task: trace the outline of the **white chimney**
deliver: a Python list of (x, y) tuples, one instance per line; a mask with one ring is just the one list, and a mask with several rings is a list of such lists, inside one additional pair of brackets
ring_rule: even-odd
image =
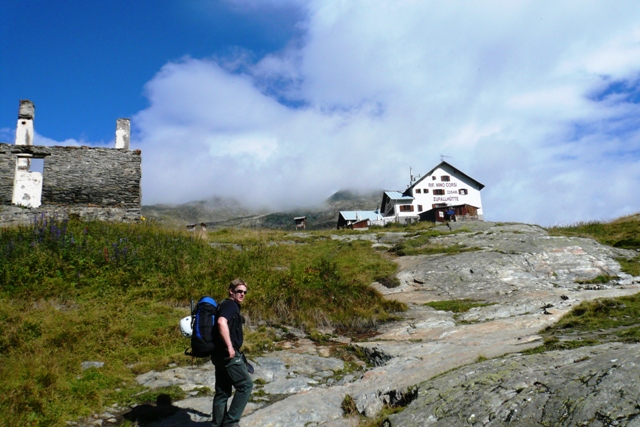
[(115, 149), (123, 149), (130, 150), (130, 120), (126, 118), (118, 118), (116, 125), (116, 136)]
[(35, 105), (30, 100), (20, 100), (19, 114), (16, 131), (15, 141), (15, 145), (33, 145), (34, 127)]

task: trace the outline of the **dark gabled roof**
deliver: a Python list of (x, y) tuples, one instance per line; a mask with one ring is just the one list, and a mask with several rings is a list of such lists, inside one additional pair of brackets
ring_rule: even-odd
[(479, 189), (480, 190), (485, 187), (482, 183), (472, 178), (452, 165), (445, 161), (441, 161), (441, 162), (413, 184), (409, 186), (405, 192), (405, 194), (423, 180), (429, 176), (437, 169), (441, 167), (446, 166), (452, 169), (458, 174), (461, 175), (474, 183), (478, 185)]

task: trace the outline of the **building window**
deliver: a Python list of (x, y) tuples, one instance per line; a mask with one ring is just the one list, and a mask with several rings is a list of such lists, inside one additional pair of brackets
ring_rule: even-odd
[(445, 190), (443, 189), (434, 189), (433, 194), (436, 195), (445, 195)]
[(417, 193), (421, 193), (421, 189), (416, 189), (415, 192)]
[(459, 192), (459, 194), (463, 195), (467, 195), (468, 194), (468, 190), (466, 189), (460, 189)]
[(450, 180), (450, 176), (446, 175), (442, 175), (444, 176), (441, 176), (441, 181), (445, 182), (449, 182)]
[(432, 180), (436, 180), (437, 179), (436, 176), (432, 176)]
[(418, 205), (418, 212), (422, 212), (423, 211), (423, 207), (422, 205)]
[(414, 210), (414, 206), (412, 205), (400, 205), (400, 212), (413, 212)]
[(425, 194), (429, 193), (429, 189), (425, 189), (427, 188), (423, 189), (424, 194)]

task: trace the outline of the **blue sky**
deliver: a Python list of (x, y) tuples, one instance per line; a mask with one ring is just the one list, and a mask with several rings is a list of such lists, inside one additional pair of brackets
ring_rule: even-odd
[(247, 205), (279, 209), (316, 205), (338, 189), (373, 190), (404, 190), (410, 171), (426, 173), (446, 154), (448, 161), (487, 186), (482, 191), (485, 215), (489, 220), (534, 222), (545, 225), (609, 219), (640, 211), (640, 84), (640, 4), (636, 1), (538, 1), (292, 0), (251, 0), (29, 1), (6, 0), (0, 3), (0, 141), (12, 142), (20, 98), (36, 103), (36, 144), (112, 145), (117, 117), (132, 119), (132, 148), (143, 151), (143, 203), (179, 203), (217, 196), (234, 197)]
[(256, 58), (280, 49), (294, 37), (301, 9), (285, 5), (278, 7), (266, 7), (200, 0), (177, 1), (173, 0), (107, 1), (65, 0), (57, 3), (46, 0), (4, 0), (0, 5), (0, 39), (2, 43), (0, 58), (0, 122), (2, 127), (13, 127), (19, 99), (31, 99), (36, 105), (38, 113), (37, 126), (38, 132), (58, 141), (70, 138), (106, 143), (113, 138), (115, 118), (131, 116), (149, 105), (144, 95), (144, 85), (168, 62), (187, 56), (198, 58), (229, 55), (242, 48)]

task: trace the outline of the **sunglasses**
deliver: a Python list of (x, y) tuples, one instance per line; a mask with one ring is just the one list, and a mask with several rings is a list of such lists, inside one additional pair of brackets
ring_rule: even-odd
[(233, 290), (232, 292), (236, 293), (237, 294), (245, 294), (245, 295), (249, 292), (246, 290)]

